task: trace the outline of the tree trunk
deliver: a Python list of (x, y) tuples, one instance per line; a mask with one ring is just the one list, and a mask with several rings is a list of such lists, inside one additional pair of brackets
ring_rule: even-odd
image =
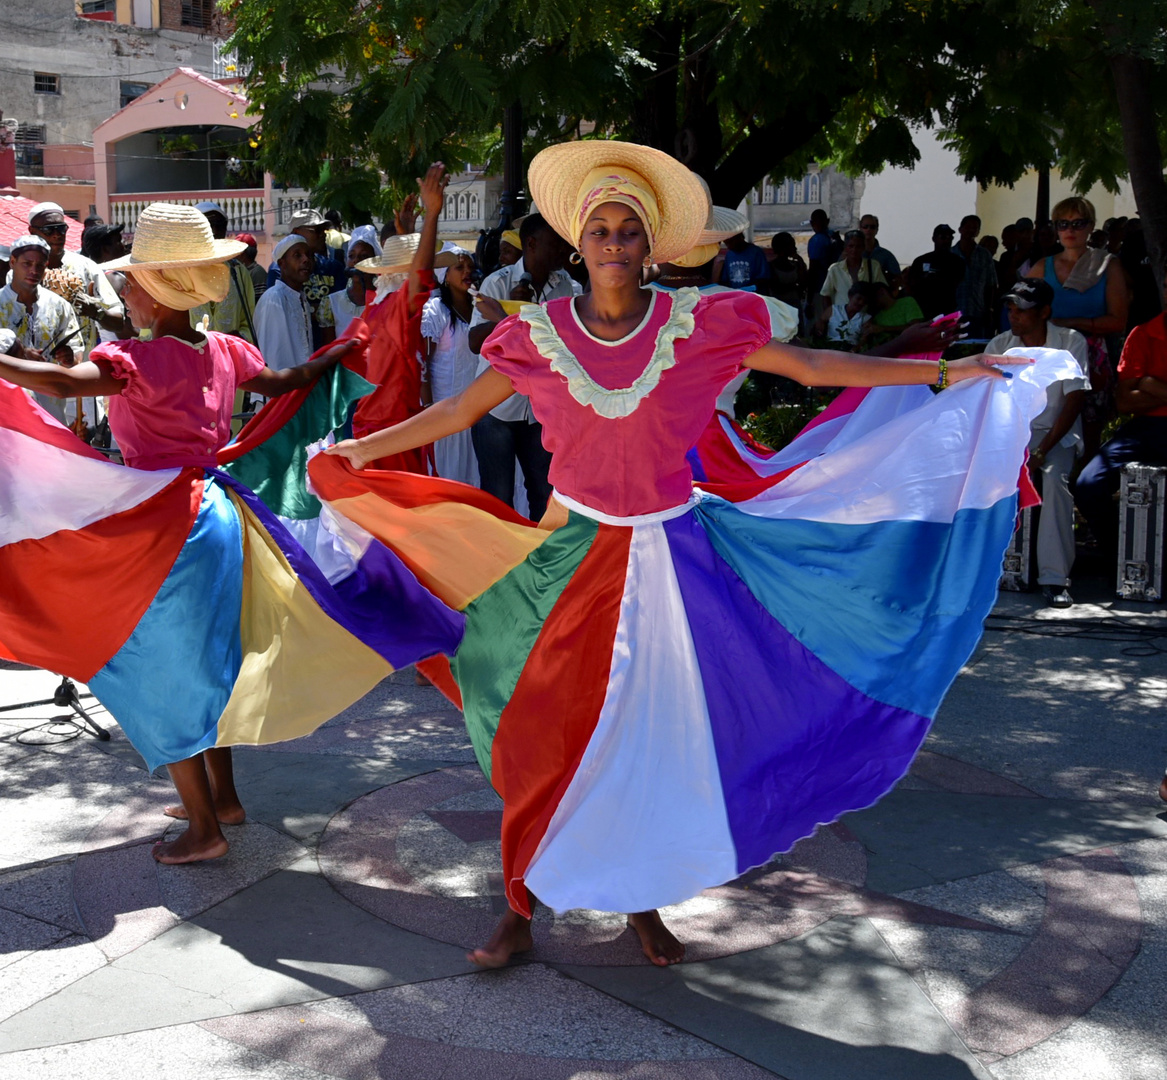
[(1152, 266), (1158, 286), (1162, 289), (1167, 258), (1167, 186), (1163, 174), (1163, 154), (1158, 140), (1157, 121), (1151, 94), (1152, 80), (1157, 77), (1153, 65), (1144, 59), (1125, 52), (1110, 56), (1109, 62), (1116, 93), (1128, 171)]
[(673, 155), (677, 131), (677, 67), (680, 55), (682, 31), (679, 21), (662, 19), (656, 23), (646, 41), (652, 45), (644, 50), (645, 57), (654, 64), (656, 70), (644, 80), (642, 94), (632, 105), (632, 133), (635, 140)]

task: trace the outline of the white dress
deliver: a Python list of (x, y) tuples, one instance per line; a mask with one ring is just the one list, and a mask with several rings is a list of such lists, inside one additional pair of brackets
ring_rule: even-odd
[[(475, 378), (479, 359), (470, 349), (468, 340), (469, 324), (453, 314), (436, 292), (423, 307), (421, 324), (422, 336), (435, 344), (433, 354), (428, 364), (428, 377), (434, 403), (453, 396), (465, 389)], [(470, 430), (464, 430), (434, 443), (436, 475), (475, 486), (479, 485), (479, 473)]]

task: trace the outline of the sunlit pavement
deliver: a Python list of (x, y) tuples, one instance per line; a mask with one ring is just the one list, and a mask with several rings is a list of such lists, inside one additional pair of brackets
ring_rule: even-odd
[[(228, 830), (230, 854), (200, 867), (159, 867), (149, 852), (171, 823), (160, 812), (172, 793), (165, 777), (150, 777), (107, 713), (87, 699), (110, 742), (44, 724), (63, 711), (51, 705), (0, 714), (0, 1077), (259, 1078), (273, 1080), (457, 1077), (702, 1080), (775, 1076), (798, 1080), (1003, 1078), (1159, 1080), (1167, 1074), (1167, 813), (1156, 792), (1167, 758), (1167, 610), (1113, 602), (1101, 581), (1075, 586), (1076, 607), (1055, 613), (1033, 595), (1003, 594), (983, 644), (953, 688), (910, 776), (878, 806), (829, 827), (770, 865), (665, 913), (690, 950), (688, 963), (660, 971), (644, 962), (619, 915), (537, 912), (535, 950), (506, 972), (477, 972), (463, 958), (504, 909), (498, 847), (499, 803), (478, 772), (458, 712), (403, 671), (306, 740), (235, 754), (248, 823)], [(0, 704), (50, 696), (57, 680), (47, 673), (0, 664)]]

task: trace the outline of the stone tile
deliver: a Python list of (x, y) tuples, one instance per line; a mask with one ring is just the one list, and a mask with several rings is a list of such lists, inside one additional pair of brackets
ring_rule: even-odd
[(296, 1007), (206, 1021), (202, 1026), (251, 1048), (355, 1080), (392, 1075), (398, 1080), (427, 1080), (436, 1075), (558, 1078), (610, 1076), (691, 1080), (762, 1078), (774, 1075), (541, 965), (525, 965), (506, 971), (432, 981)]
[(0, 1076), (31, 1080), (61, 1080), (83, 1077), (97, 1078), (131, 1076), (135, 1080), (266, 1080), (322, 1080), (333, 1075), (268, 1057), (206, 1031), (193, 1023), (0, 1055)]
[(948, 1013), (954, 1025), (974, 1050), (1011, 1055), (1035, 1045), (1085, 1015), (1121, 977), (1139, 949), (1142, 921), (1137, 891), (1130, 875), (1113, 851), (1106, 850), (1048, 861), (1041, 867), (1047, 882), (1047, 898), (1040, 928), (1013, 963), (982, 984)]
[(302, 841), (316, 837), (339, 809), (364, 794), (436, 768), (440, 763), (418, 759), (410, 762), (395, 762), (344, 754), (331, 755), (265, 748), (237, 747), (234, 753), (236, 783), (250, 819), (268, 824)]
[[(230, 849), (225, 857), (193, 866), (167, 866), (156, 864), (163, 905), (181, 919), (187, 919), (216, 905), (271, 874), (290, 865), (307, 854), (307, 849), (286, 835), (259, 823), (250, 822), (227, 830)], [(186, 826), (176, 823), (168, 833), (168, 838), (179, 835)]]
[(34, 951), (45, 948), (73, 935), (68, 931), (56, 925), (0, 908), (0, 970), (23, 959)]
[(0, 742), (0, 772), (5, 780), (0, 788), (0, 818), (6, 825), (0, 837), (0, 868), (38, 863), (80, 850), (89, 832), (127, 796), (147, 783), (145, 771), (128, 766), (79, 741), (72, 743), (68, 753), (47, 753), (41, 750)]
[[(57, 996), (106, 964), (106, 958), (89, 940), (79, 935), (70, 935), (24, 956), (18, 961), (0, 969), (0, 1030), (25, 1010), (32, 1010), (39, 1002), (50, 1008)], [(0, 1036), (0, 1053), (3, 1049), (3, 1040)]]
[(347, 903), (318, 875), (283, 870), (66, 987), (60, 994), (0, 1024), (0, 1053), (131, 1032), (150, 1026), (161, 1027), (461, 973), (470, 969), (462, 950), (424, 939), (388, 925)]
[(78, 915), (73, 902), (72, 888), (73, 860), (64, 860), (43, 866), (0, 873), (0, 907), (44, 921), (75, 933), (84, 933), (84, 926)]
[[(1138, 799), (1148, 796), (1148, 778), (1161, 776), (1167, 751), (1160, 720), (1167, 702), (1167, 681), (1146, 656), (1125, 655), (1113, 613), (1083, 604), (1055, 618), (1028, 596), (1018, 607), (1011, 599), (1007, 613), (1038, 620), (1026, 628), (1039, 630), (1042, 622), (1074, 625), (1087, 619), (1104, 620), (1110, 641), (1077, 637), (993, 632), (993, 621), (981, 647), (952, 687), (940, 709), (925, 748), (998, 773), (1046, 797), (1110, 801), (1117, 796)], [(1122, 619), (1162, 628), (1153, 608), (1124, 615)]]
[(861, 1077), (865, 1080), (989, 1080), (990, 1075), (944, 1021), (909, 975), (899, 968), (889, 950), (866, 919), (836, 918), (801, 938), (748, 953), (665, 969), (564, 967), (574, 977), (790, 1080)]
[(152, 857), (149, 843), (82, 854), (74, 866), (74, 893), (77, 907), (89, 936), (108, 958), (114, 959), (133, 950), (177, 925), (180, 919), (164, 906), (158, 873), (158, 865)]
[(1010, 1055), (993, 1065), (993, 1073), (1002, 1080), (1047, 1080), (1052, 1076), (1089, 1076), (1091, 1080), (1158, 1080), (1167, 1074), (1167, 933), (1167, 844), (1149, 839), (1116, 849), (1138, 892), (1143, 924), (1140, 949), (1116, 984), (1082, 1017), (1029, 1049)]
[(1167, 822), (1153, 815), (1142, 802), (1116, 801), (1100, 804), (1071, 800), (918, 792), (894, 790), (873, 808), (843, 818), (868, 850), (869, 888), (894, 893), (1067, 855), (1156, 836), (1167, 837)]

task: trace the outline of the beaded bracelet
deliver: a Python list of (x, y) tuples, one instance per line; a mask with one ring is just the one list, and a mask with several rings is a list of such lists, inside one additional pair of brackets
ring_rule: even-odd
[(939, 368), (939, 375), (935, 385), (938, 389), (943, 390), (949, 386), (948, 371), (948, 360), (942, 357), (938, 360)]

